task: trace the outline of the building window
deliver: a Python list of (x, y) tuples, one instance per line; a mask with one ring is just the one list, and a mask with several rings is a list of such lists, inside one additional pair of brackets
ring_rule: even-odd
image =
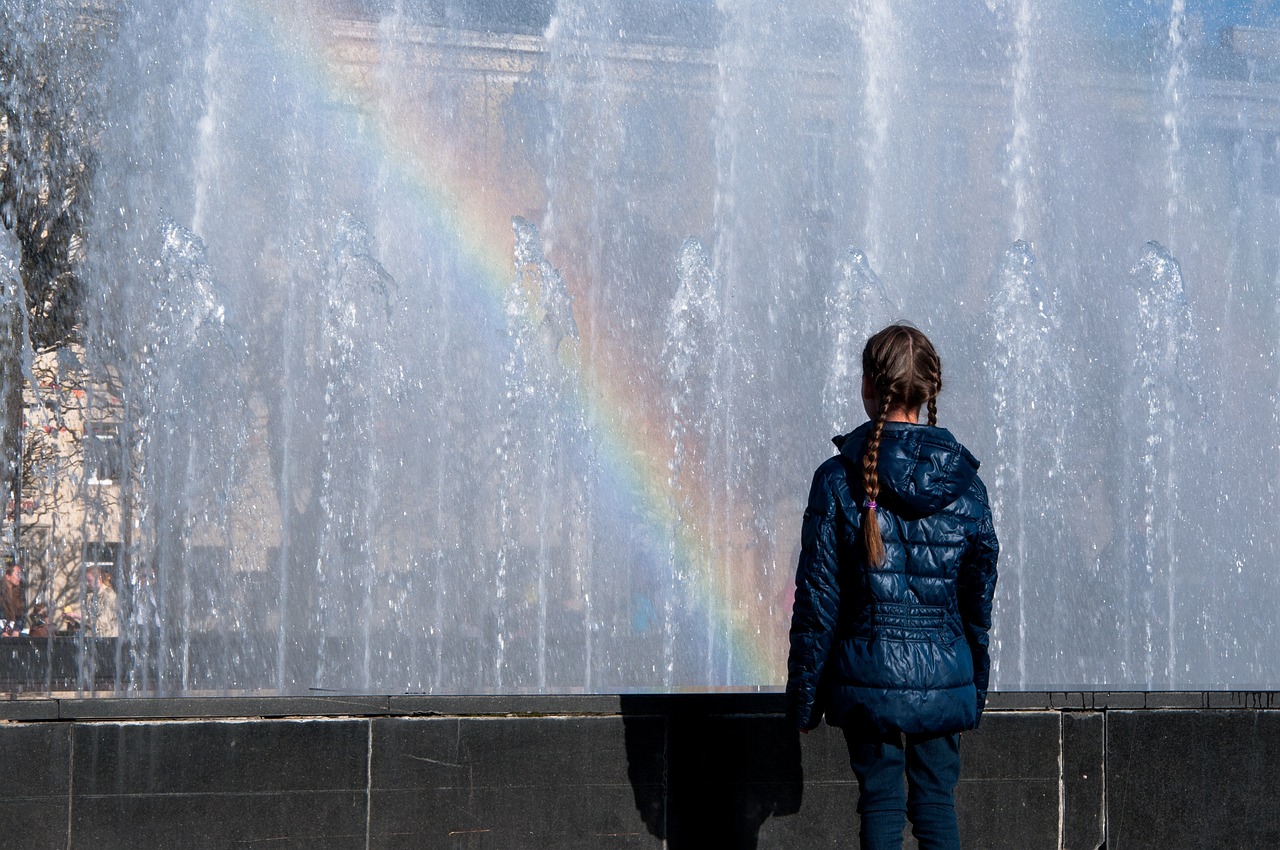
[(830, 212), (833, 205), (832, 188), (837, 185), (835, 161), (834, 129), (831, 120), (816, 119), (808, 122), (803, 134), (805, 170), (802, 177), (804, 188), (804, 201), (808, 204), (810, 212)]
[(1280, 135), (1271, 139), (1263, 148), (1259, 164), (1259, 183), (1261, 191), (1267, 196), (1273, 198), (1280, 197)]
[(110, 573), (115, 578), (117, 571), (120, 544), (116, 542), (90, 542), (85, 545), (84, 556), (84, 565), (86, 570), (96, 568), (101, 572)]
[(93, 423), (86, 433), (85, 458), (86, 468), (89, 484), (113, 484), (120, 481), (123, 471), (123, 460), (120, 440), (119, 425), (114, 423)]

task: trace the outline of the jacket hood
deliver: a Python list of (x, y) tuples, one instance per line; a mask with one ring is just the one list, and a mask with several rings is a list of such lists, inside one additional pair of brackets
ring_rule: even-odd
[[(906, 517), (920, 517), (934, 514), (951, 504), (967, 491), (977, 474), (980, 462), (944, 428), (908, 423), (890, 422), (885, 424), (881, 439), (878, 462), (881, 485), (880, 499), (892, 510)], [(851, 470), (860, 472), (864, 444), (874, 425), (870, 420), (848, 434), (832, 438), (841, 454), (852, 462)], [(861, 493), (861, 474), (857, 474), (850, 483), (853, 493)], [(893, 495), (886, 500), (885, 488)]]

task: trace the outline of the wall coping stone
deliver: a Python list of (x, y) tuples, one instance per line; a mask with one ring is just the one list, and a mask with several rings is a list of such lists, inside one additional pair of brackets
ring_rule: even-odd
[[(166, 719), (361, 717), (460, 717), (671, 715), (775, 715), (785, 711), (785, 697), (778, 689), (729, 692), (602, 694), (483, 694), (479, 695), (369, 694), (325, 694), (284, 696), (272, 694), (97, 697), (78, 695), (13, 696), (0, 700), (0, 722), (67, 721), (98, 721)], [(1002, 712), (1174, 710), (1280, 710), (1280, 691), (1027, 691), (990, 693), (987, 711)]]

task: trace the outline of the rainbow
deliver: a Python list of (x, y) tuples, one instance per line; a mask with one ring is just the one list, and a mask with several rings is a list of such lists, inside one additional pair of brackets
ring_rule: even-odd
[[(333, 18), (321, 0), (291, 6), (258, 0), (238, 0), (235, 11), (268, 51), (321, 101), (352, 105), (348, 120), (361, 119), (360, 137), (371, 141), (362, 154), (393, 175), (400, 190), (415, 198), (422, 214), (449, 239), (477, 304), (496, 323), (505, 322), (502, 311), (503, 294), (514, 274), (511, 216), (529, 208), (529, 201), (514, 197), (510, 180), (498, 174), (500, 164), (457, 154), (447, 127), (438, 125), (425, 110), (394, 104), (372, 93), (370, 54), (354, 55), (351, 40), (333, 37)], [(636, 514), (647, 517), (665, 535), (675, 527), (675, 541), (662, 541), (673, 548), (689, 581), (685, 594), (724, 642), (730, 687), (774, 687), (785, 678), (785, 636), (790, 603), (790, 580), (778, 588), (747, 554), (745, 545), (730, 541), (713, 551), (709, 541), (715, 512), (706, 487), (695, 481), (681, 489), (693, 494), (677, 522), (672, 505), (668, 460), (673, 450), (664, 424), (666, 414), (651, 401), (664, 396), (645, 385), (655, 379), (644, 375), (621, 345), (580, 351), (576, 403), (594, 428), (603, 468), (616, 492), (630, 494)], [(587, 341), (591, 326), (605, 317), (585, 315), (587, 300), (578, 290), (585, 275), (575, 273), (571, 260), (561, 269), (574, 298), (576, 320)], [(530, 192), (543, 209), (542, 188)]]

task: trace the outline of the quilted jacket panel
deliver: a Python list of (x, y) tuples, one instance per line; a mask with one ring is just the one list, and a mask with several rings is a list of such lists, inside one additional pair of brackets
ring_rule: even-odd
[(832, 725), (868, 724), (883, 732), (944, 733), (977, 727), (985, 703), (990, 667), (988, 645), (999, 549), (984, 485), (977, 474), (979, 463), (946, 429), (908, 423), (886, 423), (879, 456), (881, 488), (876, 511), (887, 559), (879, 568), (867, 564), (860, 540), (863, 498), (860, 456), (872, 423), (867, 423), (835, 441), (841, 452), (821, 465), (815, 474), (805, 514), (792, 624), (787, 688), (788, 712), (800, 728), (816, 727), (824, 715)]

